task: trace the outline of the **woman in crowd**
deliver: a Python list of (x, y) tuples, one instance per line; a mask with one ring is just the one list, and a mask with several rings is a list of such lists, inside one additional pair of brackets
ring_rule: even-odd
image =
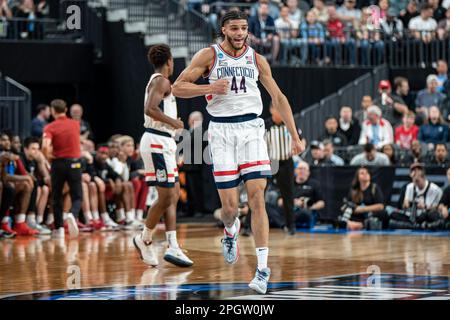
[(390, 165), (396, 165), (397, 163), (396, 155), (394, 145), (392, 144), (386, 144), (381, 148), (381, 152), (387, 155), (389, 159), (390, 163)]
[(384, 227), (386, 225), (384, 209), (384, 197), (380, 187), (371, 181), (371, 174), (367, 167), (360, 167), (356, 171), (348, 197), (353, 202), (355, 206), (350, 218), (347, 222), (347, 228), (350, 230), (361, 230), (367, 227), (368, 222), (369, 222), (375, 218), (382, 222)]

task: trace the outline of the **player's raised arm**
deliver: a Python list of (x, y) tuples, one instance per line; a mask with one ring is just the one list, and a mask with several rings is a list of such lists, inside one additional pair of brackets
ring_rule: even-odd
[(173, 85), (172, 92), (174, 96), (182, 98), (189, 98), (211, 94), (226, 94), (229, 90), (229, 84), (227, 80), (219, 80), (212, 84), (200, 85), (194, 84), (201, 76), (207, 72), (209, 68), (214, 62), (214, 51), (210, 48), (206, 48), (199, 51), (193, 58), (190, 65), (183, 71)]
[(299, 136), (298, 132), (297, 132), (291, 108), (287, 99), (285, 95), (281, 91), (272, 76), (270, 66), (265, 58), (257, 53), (259, 73), (260, 71), (259, 79), (260, 81), (271, 96), (273, 106), (277, 109), (281, 116), (283, 121), (292, 137), (292, 153), (297, 154), (303, 151), (305, 147), (304, 142)]
[(184, 126), (181, 120), (174, 119), (166, 115), (161, 109), (159, 105), (164, 98), (166, 94), (170, 93), (171, 88), (170, 81), (162, 77), (158, 77), (153, 80), (153, 83), (149, 86), (148, 91), (148, 96), (145, 102), (145, 114), (154, 119), (168, 124), (176, 129), (182, 129)]

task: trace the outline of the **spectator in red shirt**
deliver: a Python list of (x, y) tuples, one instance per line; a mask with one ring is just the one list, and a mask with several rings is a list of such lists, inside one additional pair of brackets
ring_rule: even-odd
[(332, 53), (334, 50), (334, 64), (338, 65), (342, 63), (342, 52), (341, 48), (344, 47), (348, 54), (348, 62), (351, 66), (355, 64), (356, 48), (354, 39), (351, 38), (345, 34), (344, 25), (338, 17), (335, 6), (331, 5), (328, 8), (328, 12), (329, 18), (326, 26), (329, 34), (329, 38), (326, 42), (326, 55), (325, 62), (330, 64), (331, 60)]
[(410, 149), (412, 141), (417, 140), (418, 136), (419, 128), (414, 124), (415, 118), (415, 114), (410, 111), (404, 115), (402, 120), (403, 124), (395, 128), (395, 142), (400, 148), (405, 149)]

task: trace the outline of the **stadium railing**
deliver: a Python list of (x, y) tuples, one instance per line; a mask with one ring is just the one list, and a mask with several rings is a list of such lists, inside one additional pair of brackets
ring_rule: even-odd
[(338, 117), (341, 106), (349, 106), (355, 111), (359, 108), (361, 99), (365, 95), (369, 95), (374, 96), (377, 91), (377, 86), (380, 80), (388, 78), (388, 69), (387, 65), (382, 65), (377, 67), (371, 72), (365, 74), (343, 87), (337, 92), (330, 95), (324, 98), (318, 103), (311, 105), (294, 116), (298, 127), (302, 129), (304, 137), (309, 141), (316, 140), (320, 138), (324, 130), (324, 123), (327, 117), (332, 116)]
[(0, 128), (5, 129), (9, 129), (19, 134), (23, 138), (29, 135), (31, 122), (31, 92), (30, 90), (14, 80), (6, 76), (2, 76), (0, 72)]
[[(280, 58), (282, 64), (295, 66), (312, 64), (317, 63), (321, 65), (337, 65), (374, 66), (386, 63), (392, 67), (423, 67), (432, 66), (439, 59), (450, 61), (449, 31), (444, 30), (416, 32), (405, 28), (402, 32), (391, 33), (385, 32), (381, 26), (373, 30), (366, 26), (362, 28), (346, 27), (343, 32), (345, 41), (338, 41), (330, 36), (330, 32), (324, 27), (320, 31), (324, 33), (321, 43), (308, 47), (307, 39), (300, 39), (302, 34), (295, 38), (290, 37), (282, 39)], [(217, 1), (209, 4), (208, 9), (204, 15), (218, 32), (218, 22), (220, 18), (221, 11), (236, 7), (242, 9), (249, 9), (253, 4)], [(270, 54), (270, 46), (251, 44), (264, 54)], [(202, 8), (201, 4), (188, 7), (190, 11), (202, 16)], [(292, 30), (283, 30), (266, 27), (265, 32), (288, 33)], [(312, 47), (317, 47), (319, 61), (313, 60)], [(291, 47), (288, 51), (288, 59), (283, 59), (283, 47)], [(318, 30), (313, 29), (311, 34), (316, 34)]]
[[(0, 41), (25, 41), (60, 42), (86, 42), (93, 43), (97, 57), (102, 57), (103, 37), (103, 25), (105, 9), (98, 5), (94, 5), (96, 2), (85, 0), (77, 0), (75, 1), (62, 1), (60, 5), (60, 13), (58, 19), (42, 18), (31, 19), (14, 17), (0, 20)], [(80, 8), (80, 25), (73, 28), (67, 26), (67, 19), (70, 14), (66, 12), (67, 6), (75, 4)]]

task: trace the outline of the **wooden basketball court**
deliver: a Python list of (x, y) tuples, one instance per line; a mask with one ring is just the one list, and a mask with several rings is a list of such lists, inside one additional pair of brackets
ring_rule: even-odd
[[(447, 236), (427, 235), (398, 235), (351, 233), (338, 234), (328, 233), (298, 233), (294, 236), (288, 236), (280, 230), (271, 229), (269, 265), (272, 271), (270, 292), (264, 296), (259, 296), (246, 287), (254, 274), (256, 262), (252, 237), (240, 237), (240, 259), (233, 267), (224, 262), (221, 252), (222, 230), (210, 224), (181, 224), (178, 229), (179, 242), (194, 262), (194, 266), (190, 268), (178, 268), (164, 261), (162, 257), (165, 247), (164, 231), (162, 225), (156, 234), (155, 241), (161, 264), (155, 268), (148, 267), (140, 261), (132, 241), (135, 232), (121, 232), (85, 233), (75, 240), (56, 240), (49, 238), (21, 238), (0, 241), (0, 297), (6, 299), (220, 299), (262, 299), (275, 297), (281, 299), (397, 299), (435, 298), (450, 299), (450, 240)], [(379, 291), (370, 291), (371, 283), (378, 287)]]

